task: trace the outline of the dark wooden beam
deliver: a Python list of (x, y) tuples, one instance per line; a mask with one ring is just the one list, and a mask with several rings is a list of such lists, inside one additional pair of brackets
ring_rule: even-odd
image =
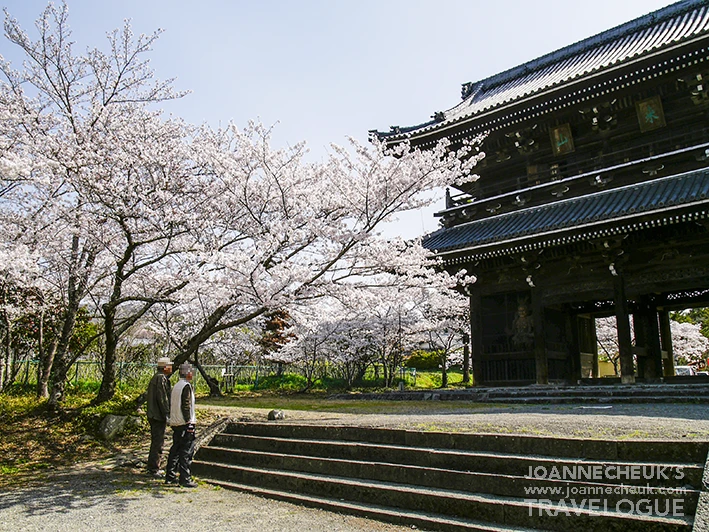
[(471, 354), (471, 361), (473, 376), (473, 384), (478, 385), (483, 384), (482, 373), (483, 344), (482, 337), (482, 311), (480, 290), (475, 284), (470, 291), (470, 320)]
[(628, 302), (626, 298), (624, 276), (620, 274), (614, 277), (614, 294), (618, 340), (621, 371), (621, 379), (624, 384), (628, 384), (635, 383), (635, 375), (632, 348), (628, 306)]
[(549, 374), (547, 353), (545, 335), (545, 329), (544, 308), (542, 300), (542, 293), (540, 288), (536, 287), (531, 289), (532, 299), (532, 307), (534, 334), (534, 346), (536, 370), (536, 384), (548, 384)]

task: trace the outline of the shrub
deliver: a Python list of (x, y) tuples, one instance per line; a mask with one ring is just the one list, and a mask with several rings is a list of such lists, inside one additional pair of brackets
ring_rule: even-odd
[(412, 353), (405, 363), (405, 367), (414, 368), (418, 370), (437, 370), (440, 366), (440, 358), (438, 352), (434, 351), (419, 350), (412, 352)]
[(306, 387), (307, 381), (304, 376), (289, 373), (280, 376), (274, 375), (259, 378), (257, 386), (254, 386), (254, 389), (265, 390), (299, 391)]

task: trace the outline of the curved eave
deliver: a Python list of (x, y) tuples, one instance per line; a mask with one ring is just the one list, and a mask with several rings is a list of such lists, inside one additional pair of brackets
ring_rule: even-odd
[(423, 245), (450, 264), (514, 254), (518, 252), (566, 244), (693, 220), (706, 219), (709, 212), (709, 168), (570, 199), (471, 222), (434, 232), (424, 238)]
[(464, 101), (444, 113), (445, 119), (438, 119), (414, 126), (398, 128), (393, 132), (371, 131), (381, 140), (398, 141), (425, 136), (483, 116), (513, 104), (554, 90), (563, 85), (582, 81), (623, 66), (629, 66), (684, 43), (698, 39), (709, 33), (709, 8), (705, 0), (691, 0), (678, 3), (537, 59), (533, 61), (499, 74), (470, 86), (469, 92)]

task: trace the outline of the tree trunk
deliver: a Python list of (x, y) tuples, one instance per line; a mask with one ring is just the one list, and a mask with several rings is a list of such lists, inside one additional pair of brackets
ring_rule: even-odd
[[(62, 326), (60, 338), (57, 346), (51, 371), (50, 379), (52, 383), (48, 401), (49, 410), (58, 410), (65, 397), (65, 388), (69, 369), (73, 362), (69, 350), (69, 346), (73, 333), (80, 304), (86, 292), (88, 280), (96, 255), (88, 249), (80, 250), (80, 238), (75, 234), (72, 238), (71, 258), (72, 270), (69, 276), (67, 290), (67, 305)], [(80, 269), (81, 273), (77, 273)]]
[(52, 384), (47, 404), (50, 410), (58, 410), (65, 397), (65, 389), (70, 366), (65, 356), (60, 356), (55, 358), (54, 364), (52, 368)]
[(462, 338), (463, 344), (463, 372), (462, 381), (464, 385), (469, 385), (471, 381), (470, 376), (470, 338), (468, 334), (464, 333)]
[(45, 344), (44, 337), (44, 311), (40, 314), (39, 335), (39, 343), (38, 347), (39, 355), (39, 360), (37, 374), (37, 397), (47, 399), (49, 396), (49, 380), (57, 348), (58, 340), (55, 334), (51, 343), (48, 348)]
[(194, 365), (198, 370), (202, 376), (209, 387), (210, 391), (210, 397), (224, 397), (220, 389), (220, 384), (218, 380), (214, 378), (207, 374), (207, 373), (197, 359), (194, 360)]
[(94, 401), (96, 405), (112, 399), (115, 394), (116, 386), (116, 371), (117, 347), (119, 338), (115, 333), (115, 307), (108, 304), (104, 306), (105, 346), (104, 371), (102, 381), (97, 396)]
[(49, 396), (49, 384), (50, 376), (54, 363), (55, 355), (57, 348), (57, 342), (55, 339), (52, 343), (48, 351), (45, 353), (40, 361), (38, 368), (37, 397), (47, 399)]
[(445, 356), (443, 357), (442, 358), (442, 383), (441, 388), (447, 388), (448, 386), (448, 382), (447, 361), (447, 357)]
[(52, 410), (57, 410), (64, 399), (66, 382), (71, 364), (69, 348), (69, 344), (74, 328), (79, 306), (79, 301), (72, 301), (66, 311), (61, 333), (51, 369), (51, 389), (48, 400), (48, 407)]
[(12, 333), (12, 324), (7, 313), (3, 313), (5, 334), (3, 345), (3, 353), (0, 357), (0, 393), (6, 388), (9, 370), (8, 370), (11, 353)]

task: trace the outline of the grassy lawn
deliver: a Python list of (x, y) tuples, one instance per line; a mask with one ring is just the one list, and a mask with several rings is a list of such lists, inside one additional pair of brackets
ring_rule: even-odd
[(0, 395), (0, 416), (4, 421), (6, 430), (4, 436), (0, 440), (0, 488), (32, 479), (40, 479), (46, 476), (48, 470), (54, 467), (70, 464), (102, 455), (106, 450), (104, 446), (86, 434), (77, 418), (74, 408), (62, 414), (49, 413), (44, 402), (32, 396), (14, 396)]
[[(460, 401), (392, 401), (370, 400), (361, 401), (357, 400), (329, 399), (323, 394), (314, 393), (281, 395), (269, 393), (259, 394), (242, 394), (218, 398), (198, 397), (198, 405), (208, 405), (216, 407), (232, 407), (262, 409), (272, 409), (306, 411), (360, 414), (383, 414), (439, 412), (464, 411), (478, 411), (489, 407), (490, 405)], [(494, 405), (497, 409), (502, 405)]]
[[(104, 442), (98, 436), (98, 428), (102, 419), (108, 414), (145, 416), (137, 409), (137, 399), (143, 389), (119, 390), (112, 401), (97, 406), (90, 404), (96, 391), (91, 387), (70, 392), (62, 411), (58, 413), (49, 411), (44, 400), (36, 398), (32, 389), (18, 390), (10, 394), (0, 394), (0, 416), (6, 429), (4, 436), (0, 440), (0, 488), (46, 478), (54, 468), (113, 456), (122, 449), (138, 447), (149, 440), (149, 429), (146, 421), (141, 428), (125, 434), (113, 443)], [(219, 417), (218, 408), (272, 409), (359, 414), (383, 414), (441, 412), (457, 412), (477, 410), (486, 406), (462, 402), (390, 401), (367, 401), (328, 399), (329, 392), (323, 389), (305, 393), (297, 393), (293, 388), (277, 388), (269, 390), (243, 391), (217, 399), (198, 394), (198, 422), (205, 427)], [(430, 377), (420, 374), (419, 383), (430, 383)], [(380, 388), (366, 388), (361, 391), (381, 391)], [(216, 408), (199, 408), (204, 405)]]
[[(149, 429), (146, 421), (141, 427), (111, 443), (104, 442), (98, 436), (98, 428), (102, 419), (108, 414), (144, 416), (137, 406), (137, 399), (144, 389), (119, 390), (112, 401), (99, 405), (91, 405), (98, 383), (90, 383), (71, 390), (61, 412), (50, 412), (46, 406), (46, 401), (36, 398), (31, 388), (0, 394), (0, 415), (6, 430), (0, 441), (0, 489), (28, 481), (46, 479), (53, 468), (111, 457), (122, 449), (138, 447), (149, 440)], [(270, 389), (244, 390), (218, 398), (211, 398), (197, 392), (198, 422), (204, 427), (218, 418), (219, 408), (272, 409), (353, 414), (390, 414), (480, 411), (488, 406), (468, 402), (448, 401), (393, 401), (328, 399), (329, 394), (343, 390), (318, 388), (306, 393), (298, 393), (303, 387), (302, 379), (287, 375), (270, 383)], [(440, 372), (418, 372), (415, 386), (408, 385), (406, 389), (434, 389), (440, 386)], [(448, 376), (451, 387), (462, 386), (462, 374), (453, 370)], [(384, 390), (371, 382), (371, 386), (359, 388), (359, 392), (379, 392)]]

